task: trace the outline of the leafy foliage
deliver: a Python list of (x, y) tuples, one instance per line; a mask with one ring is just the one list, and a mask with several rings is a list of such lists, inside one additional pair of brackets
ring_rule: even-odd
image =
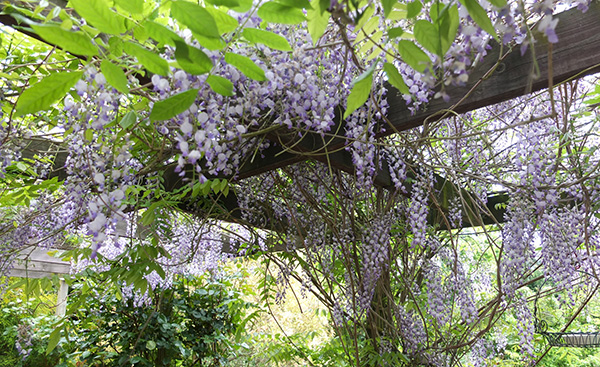
[(157, 366), (194, 365), (198, 363), (222, 364), (229, 352), (229, 337), (242, 325), (248, 304), (239, 299), (239, 295), (235, 290), (227, 288), (223, 283), (212, 281), (203, 284), (198, 288), (192, 288), (192, 281), (181, 279), (168, 288), (157, 287), (144, 299), (136, 301), (134, 298), (122, 299), (113, 294), (101, 294), (87, 298), (84, 307), (78, 313), (74, 322), (79, 334), (78, 344), (80, 359), (90, 364), (113, 365), (117, 366), (135, 364), (143, 366)]

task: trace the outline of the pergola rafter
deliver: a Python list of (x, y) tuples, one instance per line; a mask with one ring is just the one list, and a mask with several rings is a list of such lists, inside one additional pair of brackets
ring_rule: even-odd
[[(525, 95), (571, 79), (576, 79), (600, 71), (600, 4), (593, 2), (585, 14), (575, 8), (555, 16), (559, 20), (556, 30), (559, 42), (554, 44), (548, 44), (542, 36), (534, 47), (529, 47), (522, 56), (520, 48), (509, 50), (505, 47), (494, 42), (491, 49), (481, 63), (477, 65), (471, 73), (465, 87), (452, 86), (445, 89), (450, 98), (449, 103), (440, 98), (432, 100), (428, 105), (413, 113), (393, 86), (387, 85), (388, 93), (387, 98), (389, 105), (386, 122), (381, 122), (377, 136), (383, 137), (435, 122), (452, 115), (460, 114)], [(276, 136), (274, 141), (282, 141), (294, 146), (296, 154), (285, 152), (280, 148), (269, 151), (265, 158), (258, 162), (247, 162), (240, 168), (239, 177), (249, 177), (304, 160), (313, 159), (328, 163), (348, 173), (353, 173), (354, 169), (348, 155), (341, 149), (346, 143), (345, 139), (337, 134), (323, 138), (318, 133), (306, 133), (300, 142), (281, 136)], [(378, 175), (375, 182), (382, 187), (393, 186), (385, 167)], [(339, 121), (331, 130), (344, 133), (344, 125)]]
[[(573, 9), (555, 16), (560, 20), (556, 29), (559, 42), (551, 45), (541, 40), (522, 55), (520, 49), (510, 50), (495, 43), (482, 62), (474, 68), (466, 85), (462, 87), (450, 86), (444, 90), (451, 97), (449, 102), (435, 98), (425, 107), (412, 114), (404, 100), (393, 87), (389, 86), (387, 96), (389, 107), (386, 121), (380, 122), (377, 135), (381, 138), (417, 127), (430, 125), (445, 117), (466, 112), (524, 95), (572, 79), (600, 71), (600, 4), (593, 2), (586, 13)], [(306, 133), (298, 138), (297, 133), (291, 134), (285, 128), (266, 133), (265, 138), (276, 144), (264, 151), (261, 158), (248, 157), (234, 177), (218, 177), (236, 180), (254, 176), (306, 160), (316, 160), (347, 173), (354, 174), (355, 169), (349, 152), (345, 150), (344, 123), (339, 117), (331, 135), (322, 136), (316, 133)], [(506, 202), (507, 195), (492, 195), (484, 208), (477, 204), (465, 190), (460, 190), (463, 197), (469, 198), (467, 221), (468, 225), (486, 224), (503, 221), (504, 210), (498, 208), (498, 203)], [(31, 158), (36, 153), (54, 152), (55, 170), (52, 174), (64, 178), (63, 166), (68, 152), (60, 150), (60, 144), (39, 140), (32, 140), (22, 153), (24, 157)], [(457, 195), (459, 189), (444, 179), (439, 179), (435, 188), (439, 193), (440, 205), (447, 209), (447, 199)], [(188, 184), (175, 173), (173, 167), (164, 167), (163, 175), (166, 189), (172, 190)], [(375, 184), (384, 188), (393, 189), (388, 165), (382, 162), (374, 180)], [(22, 17), (9, 12), (0, 18), (1, 22), (22, 32)], [(233, 211), (238, 207), (234, 196), (224, 201), (224, 208)], [(61, 0), (57, 5), (66, 6)], [(476, 214), (484, 211), (483, 217)], [(35, 33), (27, 33), (35, 37)]]

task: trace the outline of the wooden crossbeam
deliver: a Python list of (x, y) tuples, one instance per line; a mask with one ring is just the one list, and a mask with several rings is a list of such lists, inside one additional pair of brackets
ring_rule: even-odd
[(12, 268), (8, 272), (7, 276), (11, 277), (30, 278), (48, 278), (56, 275), (62, 278), (59, 281), (59, 290), (57, 296), (56, 310), (55, 311), (57, 316), (64, 316), (66, 312), (67, 301), (68, 297), (68, 286), (62, 277), (66, 275), (70, 274), (71, 266), (69, 262), (63, 261), (58, 258), (49, 255), (47, 250), (35, 247), (25, 247), (18, 254)]
[[(441, 99), (435, 99), (414, 114), (410, 111), (401, 95), (388, 85), (388, 123), (381, 123), (378, 136), (382, 137), (420, 126), (427, 122), (431, 123), (444, 117), (448, 111), (462, 113), (520, 96), (548, 87), (551, 79), (555, 84), (572, 78), (576, 78), (600, 71), (600, 4), (593, 1), (585, 14), (575, 8), (557, 15), (559, 22), (556, 31), (559, 41), (550, 48), (542, 36), (532, 50), (531, 46), (523, 56), (519, 48), (510, 52), (498, 44), (493, 44), (492, 48), (481, 64), (477, 65), (471, 74), (469, 82), (463, 87), (447, 87), (446, 92), (450, 97), (450, 102), (446, 102)], [(329, 164), (348, 173), (354, 173), (354, 168), (347, 152), (341, 151), (346, 142), (342, 136), (326, 137), (325, 142), (319, 134), (305, 134), (300, 141), (290, 140), (289, 135), (275, 133), (268, 136), (272, 142), (282, 141), (289, 145), (294, 145), (294, 153), (284, 151), (281, 147), (274, 146), (263, 153), (264, 157), (246, 161), (240, 168), (237, 177), (242, 178), (250, 177), (308, 159), (314, 159)], [(17, 26), (20, 20), (9, 15), (2, 15), (1, 21), (10, 26)], [(390, 186), (391, 182), (385, 182), (385, 177), (390, 175), (383, 174), (375, 180), (381, 186)], [(337, 123), (331, 131), (344, 132), (342, 119), (337, 118)], [(552, 60), (552, 71), (547, 67)]]
[[(382, 137), (437, 121), (445, 116), (447, 112), (462, 113), (537, 91), (552, 84), (600, 71), (600, 4), (593, 2), (586, 14), (574, 9), (557, 15), (559, 21), (556, 31), (560, 42), (550, 46), (542, 40), (522, 56), (519, 49), (508, 52), (498, 44), (494, 45), (482, 63), (476, 66), (466, 87), (447, 87), (446, 92), (450, 97), (450, 103), (440, 99), (433, 100), (424, 108), (412, 114), (399, 94), (389, 85), (387, 98), (389, 105), (387, 120), (390, 124), (380, 123), (378, 136)], [(320, 135), (307, 133), (299, 141), (290, 139), (290, 134), (275, 132), (266, 137), (272, 141), (294, 146), (294, 153), (275, 145), (263, 152), (264, 158), (247, 159), (242, 165), (236, 177), (225, 177), (229, 179), (246, 178), (309, 159), (314, 159), (351, 174), (355, 171), (350, 154), (344, 150), (345, 140), (341, 135), (324, 138)], [(375, 178), (375, 185), (387, 188), (393, 187), (387, 165), (382, 164)], [(54, 174), (64, 179), (65, 175), (61, 170), (67, 154), (56, 149)], [(44, 143), (38, 141), (30, 144), (23, 152), (24, 157), (31, 157), (35, 151), (44, 152)], [(165, 172), (165, 179), (173, 188), (183, 184), (172, 170), (168, 168)], [(16, 26), (19, 20), (6, 14), (0, 20), (10, 26)], [(496, 213), (488, 203), (489, 213), (495, 213), (491, 221), (502, 221), (501, 213)], [(343, 123), (339, 117), (333, 131), (344, 132)], [(439, 188), (450, 187), (443, 179)], [(228, 203), (227, 207), (236, 204)]]
[[(556, 30), (559, 42), (549, 45), (543, 37), (539, 37), (534, 49), (529, 47), (523, 56), (519, 47), (511, 52), (506, 53), (506, 49), (495, 43), (481, 64), (477, 66), (470, 76), (469, 81), (465, 87), (455, 87), (445, 89), (451, 98), (448, 104), (441, 99), (432, 100), (427, 107), (412, 115), (407, 112), (406, 105), (397, 98), (388, 98), (389, 105), (388, 116), (393, 127), (386, 127), (386, 131), (379, 134), (381, 136), (392, 134), (396, 131), (402, 131), (422, 125), (426, 121), (432, 122), (444, 116), (446, 111), (453, 111), (457, 113), (463, 113), (525, 95), (574, 78), (578, 78), (600, 71), (600, 3), (592, 2), (587, 12), (583, 13), (576, 8), (559, 14), (555, 17), (559, 20)], [(551, 63), (552, 69), (548, 69)]]
[(65, 275), (70, 273), (70, 263), (51, 256), (47, 254), (48, 250), (28, 247), (19, 252), (11, 270), (9, 271), (8, 276), (15, 277), (37, 278), (50, 277), (54, 275)]
[[(586, 13), (573, 9), (557, 15), (558, 23), (556, 31), (560, 42), (550, 45), (541, 36), (534, 48), (530, 47), (522, 56), (519, 47), (511, 51), (496, 43), (492, 43), (492, 48), (480, 64), (476, 66), (470, 75), (468, 83), (462, 87), (452, 86), (445, 89), (451, 100), (447, 103), (442, 99), (435, 99), (415, 113), (411, 113), (402, 96), (398, 94), (394, 87), (387, 85), (388, 92), (387, 99), (389, 106), (387, 116), (388, 123), (380, 123), (378, 137), (387, 136), (421, 126), (426, 123), (432, 123), (450, 115), (449, 111), (460, 114), (525, 95), (571, 79), (600, 72), (600, 3), (592, 2)], [(341, 170), (350, 173), (355, 172), (348, 153), (340, 150), (346, 143), (343, 137), (329, 138), (326, 145), (319, 134), (306, 134), (301, 141), (290, 141), (287, 145), (295, 145), (295, 150), (306, 152), (305, 159), (314, 159), (332, 165)], [(266, 165), (263, 171), (259, 165), (250, 168), (242, 167), (241, 176), (260, 174), (270, 169)], [(384, 187), (392, 184), (386, 180), (390, 173), (383, 172), (378, 174), (376, 182)], [(280, 161), (280, 166), (286, 163), (295, 163), (300, 159), (291, 155)], [(345, 131), (339, 120), (332, 130), (341, 132)]]

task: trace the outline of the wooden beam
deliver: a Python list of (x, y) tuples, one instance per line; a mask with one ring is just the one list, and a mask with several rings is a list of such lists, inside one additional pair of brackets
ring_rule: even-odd
[[(495, 44), (482, 63), (471, 73), (469, 82), (463, 87), (449, 87), (445, 90), (450, 96), (450, 102), (445, 102), (441, 99), (431, 101), (425, 108), (412, 115), (401, 95), (395, 94), (393, 88), (389, 86), (388, 99), (389, 106), (388, 113), (389, 126), (381, 124), (378, 136), (382, 137), (423, 125), (425, 121), (433, 122), (443, 117), (446, 111), (451, 110), (457, 113), (463, 113), (488, 105), (500, 102), (548, 87), (550, 75), (555, 83), (600, 71), (600, 4), (593, 2), (586, 14), (574, 9), (557, 15), (559, 21), (556, 31), (560, 41), (550, 49), (544, 41), (539, 41), (532, 53), (531, 47), (522, 57), (519, 49), (503, 54), (503, 48)], [(314, 159), (351, 174), (355, 171), (350, 154), (343, 149), (345, 140), (341, 134), (344, 128), (339, 117), (341, 113), (337, 110), (338, 122), (334, 128), (341, 135), (325, 138), (317, 134), (305, 134), (299, 142), (289, 138), (290, 134), (275, 134), (269, 137), (271, 141), (277, 141), (287, 145), (295, 145), (296, 154), (284, 151), (282, 147), (274, 146), (263, 152), (263, 157), (255, 157), (244, 162), (235, 178), (243, 178), (253, 176), (308, 159)], [(376, 174), (375, 183), (380, 186), (388, 188), (392, 187), (387, 165), (382, 165), (382, 169)], [(64, 179), (64, 174), (60, 171), (67, 155), (59, 151), (56, 155), (55, 174)], [(177, 187), (178, 177), (167, 169), (165, 179), (170, 182), (169, 187)], [(24, 156), (30, 156), (37, 149), (35, 144), (25, 148)], [(553, 67), (550, 74), (548, 68), (551, 54)], [(535, 75), (533, 66), (538, 66), (539, 74)], [(493, 218), (499, 221), (503, 218)]]
[(51, 256), (47, 253), (49, 250), (38, 248), (27, 247), (18, 254), (12, 269), (7, 276), (16, 277), (38, 278), (49, 277), (55, 275), (64, 275), (70, 273), (70, 263)]
[[(378, 136), (387, 136), (399, 131), (403, 131), (420, 126), (426, 121), (433, 122), (444, 116), (445, 111), (451, 110), (457, 113), (463, 113), (528, 94), (549, 87), (549, 77), (552, 77), (554, 84), (600, 71), (600, 3), (592, 1), (587, 12), (583, 13), (576, 8), (556, 15), (559, 20), (556, 30), (559, 41), (550, 48), (544, 38), (540, 36), (533, 53), (531, 46), (523, 56), (519, 47), (509, 53), (501, 46), (494, 44), (488, 54), (470, 75), (469, 80), (465, 87), (449, 87), (445, 90), (450, 96), (450, 102), (445, 102), (441, 99), (435, 99), (424, 108), (412, 115), (401, 97), (388, 95), (389, 108), (387, 116), (392, 126), (386, 126)], [(552, 71), (548, 68), (550, 54), (552, 59)], [(536, 65), (539, 69), (539, 75), (534, 73)]]
[[(433, 122), (443, 117), (448, 110), (462, 113), (520, 96), (548, 87), (550, 75), (555, 83), (600, 71), (600, 4), (593, 1), (585, 14), (574, 8), (555, 17), (560, 20), (556, 29), (559, 40), (549, 52), (548, 45), (541, 36), (534, 53), (531, 48), (522, 56), (519, 48), (507, 54), (499, 44), (494, 44), (488, 54), (471, 74), (469, 82), (463, 87), (448, 86), (445, 91), (450, 97), (450, 102), (445, 102), (441, 99), (436, 99), (414, 114), (409, 110), (402, 96), (395, 92), (394, 88), (388, 85), (388, 118), (390, 125), (380, 124), (378, 136), (382, 137), (423, 125), (425, 121)], [(342, 151), (345, 141), (342, 134), (345, 130), (337, 110), (337, 123), (332, 130), (336, 136), (323, 138), (320, 134), (306, 134), (299, 140), (295, 139), (296, 134), (282, 133), (272, 133), (267, 137), (273, 142), (279, 142), (289, 146), (294, 145), (295, 154), (285, 151), (279, 146), (273, 146), (262, 153), (263, 157), (255, 157), (244, 162), (236, 177), (241, 178), (253, 176), (305, 160), (314, 159), (329, 164), (348, 173), (354, 173), (354, 168), (348, 153)], [(548, 68), (551, 53), (553, 68), (550, 74)], [(539, 75), (534, 74), (536, 64), (539, 69)], [(14, 26), (16, 19), (12, 22), (7, 24)]]

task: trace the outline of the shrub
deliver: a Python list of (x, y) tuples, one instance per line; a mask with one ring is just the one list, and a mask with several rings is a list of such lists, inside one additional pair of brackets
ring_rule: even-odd
[(239, 297), (239, 292), (230, 289), (223, 283), (216, 280), (205, 280), (200, 286), (189, 279), (179, 279), (169, 287), (159, 287), (145, 297), (131, 297), (123, 300), (114, 292), (88, 297), (82, 304), (87, 305), (72, 321), (72, 325), (79, 330), (75, 339), (78, 351), (71, 355), (92, 366), (129, 366), (134, 363), (138, 367), (163, 366), (222, 365), (233, 348), (229, 338), (244, 321), (245, 309), (250, 306)]
[(19, 325), (20, 321), (18, 317), (12, 313), (8, 312), (7, 305), (3, 302), (0, 307), (0, 367), (13, 367), (17, 365), (21, 359), (21, 357), (15, 347), (16, 340), (16, 336), (12, 329), (16, 328)]

